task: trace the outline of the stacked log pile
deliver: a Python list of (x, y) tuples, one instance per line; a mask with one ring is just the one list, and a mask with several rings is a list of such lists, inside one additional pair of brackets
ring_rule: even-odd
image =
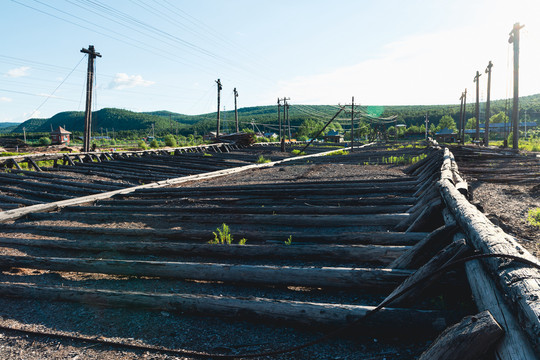
[[(4, 271), (0, 276), (0, 296), (5, 297), (81, 303), (93, 306), (139, 308), (174, 313), (180, 321), (191, 313), (201, 317), (201, 326), (220, 326), (221, 318), (260, 323), (327, 328), (346, 326), (362, 318), (384, 300), (384, 307), (354, 330), (355, 335), (392, 336), (404, 339), (432, 339), (464, 316), (487, 310), (492, 314), (481, 313), (446, 331), (423, 357), (447, 353), (452, 344), (463, 343), (458, 353), (478, 354), (478, 341), (460, 342), (464, 333), (474, 334), (485, 352), (507, 330), (494, 309), (462, 305), (470, 296), (466, 282), (471, 272), (462, 265), (444, 276), (430, 277), (434, 271), (470, 253), (472, 248), (487, 252), (509, 251), (501, 241), (511, 247), (515, 245), (506, 234), (495, 231), (469, 208), (466, 185), (459, 173), (456, 160), (447, 149), (433, 148), (422, 151), (428, 156), (406, 169), (402, 177), (385, 176), (385, 168), (381, 167), (376, 179), (278, 181), (223, 186), (218, 180), (172, 187), (141, 187), (88, 201), (63, 203), (56, 212), (28, 212), (24, 218), (14, 216), (0, 224), (0, 240), (6, 250), (0, 257)], [(521, 340), (530, 347), (538, 346), (530, 335), (538, 334), (536, 288), (539, 277), (518, 265), (492, 259), (486, 261), (486, 269), (514, 300), (510, 311), (518, 315), (516, 321), (527, 325)], [(366, 153), (344, 159), (343, 166), (357, 166), (378, 153), (367, 147)], [(47, 274), (58, 274), (63, 282), (54, 282)], [(31, 278), (23, 276), (25, 268), (36, 273)], [(138, 164), (141, 158), (125, 159), (128, 164)], [(164, 164), (156, 160), (151, 170), (156, 171)], [(313, 161), (342, 161), (331, 157), (317, 159)], [(445, 306), (438, 305), (436, 299), (445, 299)]]

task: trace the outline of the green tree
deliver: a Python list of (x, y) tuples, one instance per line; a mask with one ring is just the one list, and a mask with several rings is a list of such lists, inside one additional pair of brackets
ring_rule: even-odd
[(444, 115), (439, 121), (437, 128), (439, 131), (445, 128), (456, 131), (457, 129), (456, 123), (452, 117), (448, 115)]
[(172, 134), (169, 134), (164, 137), (165, 143), (166, 146), (173, 147), (177, 147), (177, 142), (175, 138)]
[(40, 145), (45, 146), (50, 145), (51, 143), (51, 139), (48, 137), (40, 137), (38, 141)]
[(150, 143), (150, 148), (158, 148), (159, 146), (159, 144), (157, 140), (155, 139), (153, 139)]
[(490, 123), (503, 123), (508, 122), (508, 118), (509, 119), (503, 111), (500, 111), (500, 112), (490, 117)]
[(471, 117), (473, 118), (468, 119), (466, 124), (465, 129), (476, 129), (476, 119), (475, 117)]

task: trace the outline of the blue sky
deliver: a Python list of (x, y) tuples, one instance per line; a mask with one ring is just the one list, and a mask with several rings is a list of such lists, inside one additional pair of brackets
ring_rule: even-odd
[[(239, 107), (275, 104), (277, 97), (290, 97), (295, 104), (333, 104), (350, 102), (351, 96), (364, 105), (443, 104), (456, 103), (464, 87), (474, 97), (473, 78), (476, 70), (483, 72), (489, 60), (493, 61), (492, 99), (503, 98), (510, 94), (511, 58), (508, 34), (515, 22), (523, 23), (522, 39), (520, 95), (540, 93), (540, 25), (536, 19), (540, 14), (540, 0), (456, 0), (452, 1), (388, 0), (373, 1), (355, 0), (298, 0), (294, 1), (212, 0), (3, 0), (0, 4), (0, 28), (3, 38), (0, 54), (0, 122), (20, 122), (32, 117), (49, 117), (60, 111), (83, 110), (87, 60), (79, 50), (92, 43), (103, 56), (96, 61), (96, 87), (94, 108), (115, 107), (138, 111), (168, 110), (188, 114), (206, 113), (216, 110), (216, 78), (223, 82), (222, 109), (234, 109), (233, 88), (237, 87)], [(485, 97), (485, 75), (481, 79), (481, 96)]]

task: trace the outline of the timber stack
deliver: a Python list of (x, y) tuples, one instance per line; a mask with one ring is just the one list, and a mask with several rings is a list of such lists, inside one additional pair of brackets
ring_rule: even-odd
[[(168, 154), (113, 156), (109, 160), (67, 163), (41, 172), (11, 169), (0, 176), (68, 188), (64, 198), (47, 199), (18, 194), (4, 195), (27, 200), (25, 206), (0, 213), (1, 262), (0, 300), (3, 310), (0, 328), (32, 332), (38, 343), (68, 334), (74, 340), (105, 339), (90, 351), (119, 357), (121, 352), (108, 347), (132, 346), (135, 354), (181, 349), (237, 357), (294, 347), (327, 332), (338, 330), (333, 336), (290, 354), (286, 352), (274, 358), (371, 358), (474, 359), (486, 352), (505, 359), (534, 359), (539, 352), (540, 278), (536, 259), (468, 202), (469, 188), (451, 151), (447, 148), (415, 146), (403, 148), (382, 144), (368, 144), (347, 155), (346, 149), (315, 147), (307, 156), (287, 157), (272, 154), (272, 145), (238, 148), (202, 153), (172, 151)], [(82, 169), (93, 181), (74, 187), (67, 175), (69, 169)], [(131, 182), (97, 178), (96, 174), (114, 175), (113, 169), (132, 174)], [(458, 262), (471, 254), (489, 254), (493, 257)], [(254, 163), (261, 154), (273, 157), (269, 163)], [(445, 273), (437, 271), (455, 262)], [(415, 161), (407, 167), (396, 163)], [(144, 185), (135, 178), (145, 175)]]

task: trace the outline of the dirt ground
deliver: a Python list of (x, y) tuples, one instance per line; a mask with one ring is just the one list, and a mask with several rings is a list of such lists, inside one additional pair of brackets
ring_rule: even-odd
[(538, 258), (540, 257), (540, 228), (532, 225), (527, 220), (528, 210), (540, 207), (540, 185), (516, 185), (498, 184), (475, 181), (469, 182), (473, 192), (473, 199), (479, 203), (487, 217), (496, 225), (500, 227), (507, 233), (516, 237), (520, 244)]

